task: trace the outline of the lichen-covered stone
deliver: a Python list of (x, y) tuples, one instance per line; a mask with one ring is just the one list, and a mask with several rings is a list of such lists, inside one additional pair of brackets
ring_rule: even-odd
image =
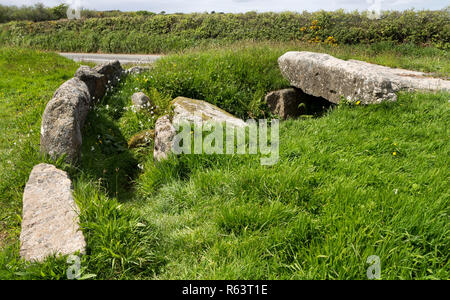
[(290, 81), (291, 85), (299, 88), (306, 93), (318, 97), (322, 97), (333, 103), (338, 103), (343, 99), (352, 102), (360, 101), (361, 104), (370, 104), (397, 100), (396, 92), (403, 90), (450, 90), (450, 81), (427, 77), (427, 74), (405, 70), (388, 68), (354, 60), (346, 61), (333, 57), (327, 54), (307, 52), (288, 52), (278, 59), (279, 66), (283, 75)]
[(65, 255), (72, 254), (76, 252), (84, 253), (86, 244), (84, 237), (79, 227), (79, 210), (74, 200), (72, 193), (72, 184), (66, 172), (60, 170), (52, 165), (46, 164), (39, 164), (33, 168), (28, 181), (25, 187), (23, 198), (23, 207), (22, 228), (20, 236), (20, 256), (28, 261), (42, 261), (46, 258), (53, 255)]
[(142, 92), (137, 92), (139, 93), (134, 93), (132, 96), (132, 103), (136, 110), (136, 111), (140, 111), (141, 109), (146, 108), (152, 106), (152, 104), (150, 98)]
[(239, 127), (244, 127), (248, 125), (245, 122), (222, 109), (205, 101), (187, 98), (185, 97), (178, 97), (171, 102), (174, 108), (174, 115), (172, 121), (173, 124), (181, 124), (181, 122), (186, 121), (198, 124), (210, 120), (216, 122), (226, 122), (228, 126)]
[(266, 95), (265, 100), (270, 109), (272, 113), (278, 116), (282, 119), (293, 118), (297, 117), (302, 114), (299, 106), (301, 103), (302, 93), (294, 88), (288, 88), (280, 90), (271, 92)]
[(92, 69), (88, 66), (81, 66), (76, 72), (74, 77), (78, 78), (84, 82), (88, 87), (92, 99), (99, 100), (105, 95), (107, 86), (107, 79), (105, 75), (99, 73)]
[(46, 107), (42, 118), (41, 127), (41, 152), (49, 155), (55, 159), (66, 153), (66, 162), (73, 163), (79, 161), (82, 142), (81, 128), (83, 128), (91, 103), (91, 99), (88, 87), (85, 83), (78, 78), (72, 78), (60, 86)]
[(130, 149), (135, 148), (148, 146), (154, 139), (155, 135), (155, 131), (153, 130), (145, 130), (133, 136), (128, 142), (128, 146)]
[(166, 114), (165, 116), (159, 117), (155, 124), (154, 152), (154, 161), (160, 161), (166, 159), (172, 151), (173, 145), (173, 141), (176, 134), (176, 131), (169, 118)]
[(123, 68), (118, 60), (114, 60), (116, 61), (112, 61), (99, 65), (96, 66), (92, 69), (96, 72), (106, 76), (107, 82), (108, 84), (113, 85), (117, 84), (118, 81), (124, 72)]

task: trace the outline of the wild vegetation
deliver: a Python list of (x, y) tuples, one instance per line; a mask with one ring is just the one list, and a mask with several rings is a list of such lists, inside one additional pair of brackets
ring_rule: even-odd
[(160, 15), (137, 13), (133, 15), (121, 15), (116, 17), (92, 18), (77, 20), (63, 20), (43, 22), (13, 22), (0, 25), (0, 43), (6, 45), (48, 50), (83, 52), (126, 53), (169, 53), (207, 45), (228, 45), (237, 41), (275, 41), (279, 42), (304, 41), (312, 43), (349, 44), (367, 44), (380, 42), (403, 43), (433, 46), (442, 49), (450, 49), (450, 9), (438, 11), (424, 11), (384, 12), (380, 19), (371, 19), (366, 12), (344, 12), (343, 10), (332, 12), (323, 11), (311, 13), (307, 12), (261, 13), (252, 12), (237, 14), (211, 14), (205, 13)]
[(32, 21), (36, 22), (41, 21), (45, 21), (62, 19), (67, 17), (67, 13), (68, 6), (64, 4), (51, 8), (47, 7), (40, 3), (33, 6), (23, 6), (21, 7), (0, 5), (0, 23), (6, 23), (12, 21)]
[[(86, 236), (88, 255), (82, 257), (83, 278), (116, 279), (366, 279), (367, 256), (378, 255), (382, 260), (381, 275), (383, 279), (448, 279), (450, 275), (448, 247), (450, 243), (448, 176), (449, 93), (402, 93), (397, 102), (370, 106), (342, 104), (315, 118), (305, 117), (280, 123), (280, 163), (270, 167), (260, 165), (258, 155), (182, 155), (157, 165), (152, 160), (152, 147), (129, 149), (126, 141), (140, 131), (153, 128), (157, 117), (166, 113), (169, 101), (177, 96), (199, 98), (215, 104), (243, 118), (271, 116), (261, 98), (268, 91), (289, 86), (278, 71), (277, 58), (287, 50), (309, 50), (329, 53), (339, 57), (361, 59), (385, 65), (428, 71), (447, 77), (450, 69), (448, 51), (409, 44), (376, 43), (370, 46), (334, 46), (328, 43), (250, 43), (246, 42), (227, 47), (216, 47), (168, 56), (157, 62), (148, 73), (125, 78), (90, 112), (84, 131), (82, 163), (74, 168), (59, 161), (53, 163), (69, 172), (74, 181), (75, 198), (81, 209), (81, 225)], [(79, 65), (54, 54), (15, 48), (0, 48), (0, 156), (0, 237), (4, 237), (0, 254), (0, 278), (65, 279), (67, 268), (65, 259), (52, 258), (41, 264), (26, 264), (18, 256), (22, 193), (32, 167), (45, 159), (39, 153), (40, 117), (55, 88), (73, 75)], [(147, 111), (134, 112), (131, 107), (131, 94), (142, 90), (151, 97), (155, 107)]]
[[(38, 3), (33, 6), (12, 6), (0, 5), (0, 23), (5, 23), (13, 21), (31, 21), (36, 22), (67, 19), (67, 11), (69, 7), (68, 5), (64, 3), (54, 7), (45, 7), (42, 3)], [(149, 15), (155, 14), (148, 12), (136, 12), (128, 13), (117, 11), (99, 11), (84, 9), (82, 9), (80, 13), (82, 18), (96, 18), (109, 17), (126, 16)]]

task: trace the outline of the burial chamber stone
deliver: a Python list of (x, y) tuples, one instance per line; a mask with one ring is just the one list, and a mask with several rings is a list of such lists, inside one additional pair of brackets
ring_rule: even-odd
[(25, 188), (23, 198), (23, 209), (22, 228), (20, 236), (20, 256), (28, 261), (42, 261), (49, 256), (56, 255), (65, 255), (72, 254), (76, 252), (84, 253), (86, 245), (84, 237), (79, 227), (79, 210), (72, 195), (72, 184), (66, 172), (60, 170), (52, 165), (46, 164), (39, 164), (34, 167)]
[(174, 108), (174, 116), (172, 122), (174, 124), (178, 124), (183, 121), (186, 121), (194, 123), (201, 123), (205, 121), (226, 122), (227, 126), (238, 127), (244, 127), (248, 125), (242, 120), (236, 117), (224, 110), (212, 104), (205, 101), (187, 98), (185, 97), (177, 97), (172, 101), (172, 105)]
[(399, 69), (395, 69), (355, 60), (343, 61), (327, 54), (308, 52), (293, 52), (282, 55), (278, 60), (279, 67), (283, 76), (288, 79), (291, 85), (300, 89), (306, 93), (318, 97), (322, 97), (333, 103), (340, 103), (342, 99), (352, 102), (360, 101), (361, 104), (373, 104), (388, 101), (397, 101), (396, 93), (403, 90), (408, 91), (422, 90), (437, 91), (450, 91), (450, 81), (431, 77), (425, 73)]
[(215, 122), (226, 122), (226, 125), (232, 127), (246, 127), (247, 123), (222, 109), (205, 101), (187, 98), (185, 97), (177, 97), (172, 101), (173, 113), (173, 117), (171, 120), (168, 115), (166, 115), (159, 118), (156, 122), (155, 126), (154, 149), (154, 161), (160, 161), (166, 159), (171, 152), (176, 134), (175, 125), (181, 125), (185, 122), (196, 124), (203, 124), (208, 121)]
[(86, 66), (81, 66), (76, 72), (74, 77), (61, 85), (47, 105), (43, 114), (41, 124), (41, 152), (50, 156), (51, 158), (56, 159), (62, 155), (66, 154), (66, 161), (73, 164), (79, 161), (81, 153), (82, 139), (81, 131), (84, 125), (88, 113), (94, 102), (99, 100), (104, 96), (108, 86), (116, 84), (124, 71), (118, 61), (112, 61), (97, 66), (93, 68)]
[(84, 125), (91, 103), (91, 99), (88, 87), (84, 82), (77, 78), (72, 78), (63, 84), (55, 93), (53, 97), (47, 105), (42, 117), (40, 142), (41, 152), (50, 155), (53, 159), (57, 159), (61, 155), (66, 154), (66, 161), (72, 163), (79, 161), (82, 142), (81, 130)]

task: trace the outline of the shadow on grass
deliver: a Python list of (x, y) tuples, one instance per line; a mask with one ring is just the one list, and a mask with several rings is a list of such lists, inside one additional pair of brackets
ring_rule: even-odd
[(91, 111), (88, 116), (87, 121), (83, 130), (83, 136), (82, 157), (80, 167), (81, 171), (85, 173), (93, 179), (100, 182), (101, 186), (104, 187), (108, 196), (117, 198), (121, 203), (132, 198), (133, 190), (133, 182), (139, 172), (138, 161), (131, 151), (127, 148), (127, 142), (117, 125), (104, 113)]

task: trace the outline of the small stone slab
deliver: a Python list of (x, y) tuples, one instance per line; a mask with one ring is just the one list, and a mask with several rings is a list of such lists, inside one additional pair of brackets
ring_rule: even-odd
[(124, 71), (128, 75), (138, 75), (142, 73), (150, 71), (150, 67), (135, 66), (135, 67), (130, 68)]
[(301, 103), (302, 94), (297, 90), (293, 88), (288, 88), (280, 90), (271, 92), (266, 95), (265, 100), (272, 113), (279, 116), (282, 119), (294, 118), (299, 116), (300, 114), (299, 104)]
[(174, 108), (174, 116), (172, 122), (174, 124), (180, 124), (185, 121), (191, 122), (195, 124), (201, 124), (206, 121), (221, 122), (226, 122), (227, 126), (238, 127), (245, 127), (248, 125), (243, 120), (236, 117), (222, 109), (216, 106), (205, 101), (187, 98), (185, 97), (178, 97), (171, 102)]
[(86, 245), (84, 237), (79, 227), (79, 209), (74, 200), (72, 193), (72, 184), (66, 172), (59, 170), (55, 166), (47, 164), (39, 164), (33, 168), (28, 181), (26, 185), (23, 197), (23, 208), (22, 229), (20, 237), (20, 256), (28, 261), (35, 261), (42, 262), (48, 257), (54, 255), (65, 255), (72, 254), (76, 252), (84, 253)]
[(88, 87), (90, 95), (92, 99), (98, 101), (105, 95), (107, 87), (107, 80), (106, 76), (95, 71), (88, 66), (81, 66), (75, 73), (74, 77), (78, 78), (85, 83)]
[(131, 149), (141, 147), (145, 147), (151, 143), (154, 139), (155, 135), (155, 130), (145, 130), (135, 135), (128, 141), (128, 145), (129, 149)]
[(152, 106), (151, 100), (150, 99), (147, 95), (142, 92), (137, 92), (132, 95), (132, 103), (136, 110), (137, 111), (139, 111), (143, 109), (143, 108), (147, 108), (151, 106)]
[(111, 85), (116, 85), (120, 78), (124, 72), (123, 68), (118, 60), (114, 60), (116, 61), (112, 61), (98, 65), (93, 68), (94, 71), (103, 75), (107, 77), (107, 83)]
[(158, 119), (155, 124), (155, 129), (154, 134), (155, 132), (154, 143), (154, 161), (161, 161), (167, 159), (168, 155), (172, 152), (173, 144), (174, 137), (176, 136), (176, 130), (169, 118), (170, 117), (166, 115), (159, 118)]

